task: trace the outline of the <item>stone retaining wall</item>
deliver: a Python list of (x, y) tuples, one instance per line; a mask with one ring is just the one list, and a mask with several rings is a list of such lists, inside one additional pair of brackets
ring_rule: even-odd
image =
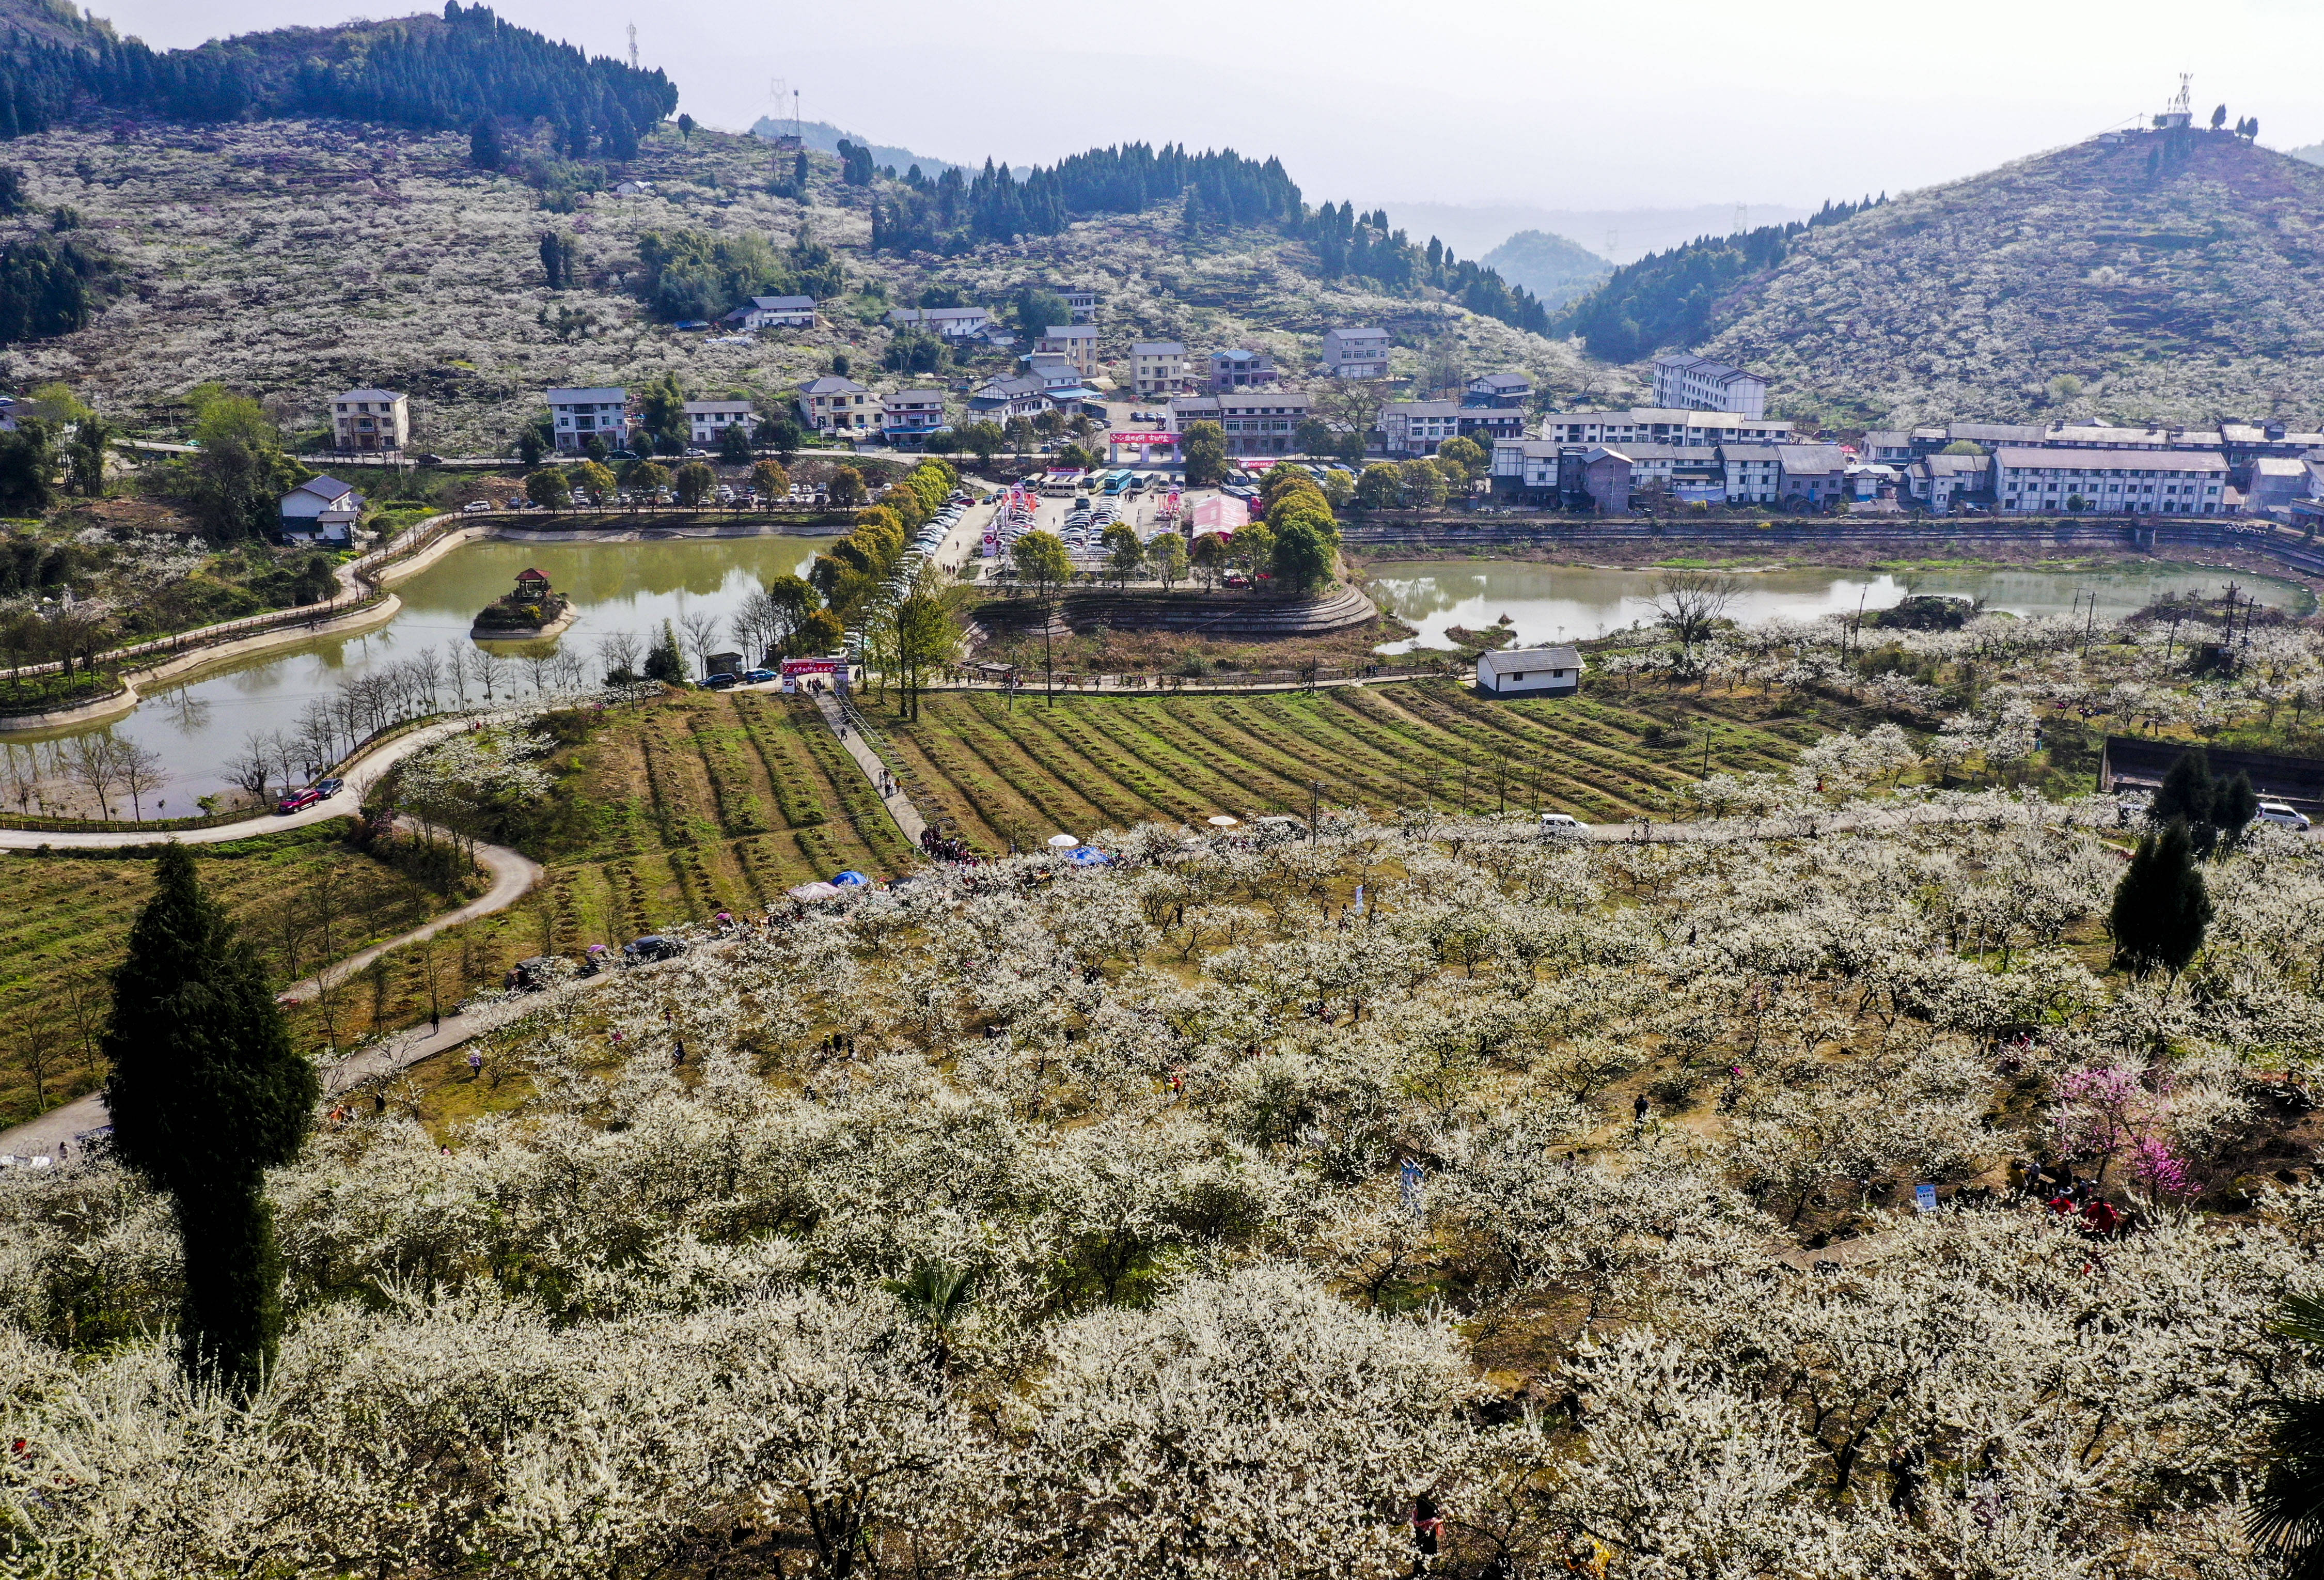
[[(1351, 586), (1340, 586), (1314, 599), (1290, 599), (1238, 593), (1068, 592), (1055, 598), (1056, 622), (1049, 627), (1053, 635), (1088, 631), (1100, 624), (1121, 631), (1168, 631), (1214, 636), (1271, 639), (1323, 634), (1373, 621), (1379, 612), (1370, 599)], [(976, 606), (973, 618), (986, 630), (1038, 633), (1053, 601), (1029, 596), (988, 600)]]

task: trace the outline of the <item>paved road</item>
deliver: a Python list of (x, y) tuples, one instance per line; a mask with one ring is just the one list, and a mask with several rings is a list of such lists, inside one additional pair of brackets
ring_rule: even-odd
[[(828, 692), (816, 692), (814, 698), (825, 720), (865, 776), (867, 782), (877, 795), (884, 765), (863, 739), (860, 731), (848, 727), (837, 699)], [(918, 849), (926, 826), (924, 818), (899, 787), (881, 797), (884, 806), (906, 839)]]
[(260, 836), (355, 814), (365, 790), (392, 766), (434, 742), (469, 727), (471, 720), (456, 719), (426, 726), (383, 744), (346, 769), (345, 788), (339, 793), (299, 812), (283, 816), (264, 811), (234, 822), (200, 828), (169, 831), (107, 830), (61, 832), (0, 828), (0, 849), (73, 848), (115, 848), (167, 842), (209, 845)]
[[(507, 908), (529, 892), (542, 875), (542, 868), (518, 852), (495, 845), (478, 845), (476, 859), (494, 875), (492, 888), (483, 896), (407, 932), (365, 948), (327, 968), (322, 975), (334, 985), (368, 966), (376, 957), (403, 945), (425, 939), (447, 928)], [(459, 1044), (480, 1029), (474, 1017), (455, 1014), (447, 1016), (432, 1030), (417, 1029), (344, 1059), (326, 1071), (326, 1095), (339, 1095), (364, 1082)], [(106, 1122), (102, 1094), (92, 1093), (8, 1131), (0, 1132), (0, 1154), (32, 1157), (58, 1155), (59, 1145)], [(285, 1003), (300, 1003), (320, 991), (318, 981), (311, 977), (287, 988), (278, 998)]]

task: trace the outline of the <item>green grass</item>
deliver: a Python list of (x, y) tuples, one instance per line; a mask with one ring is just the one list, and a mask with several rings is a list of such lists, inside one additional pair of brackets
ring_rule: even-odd
[[(0, 1124), (33, 1117), (42, 1086), (49, 1105), (92, 1089), (102, 1076), (95, 1048), (106, 1007), (106, 977), (124, 955), (128, 928), (151, 892), (151, 861), (134, 851), (61, 851), (0, 855), (0, 874), (13, 901), (0, 930)], [(278, 988), (315, 968), (325, 945), (315, 906), (327, 877), (331, 881), (330, 953), (337, 957), (417, 925), (440, 907), (429, 891), (342, 842), (347, 823), (339, 819), (248, 841), (196, 847), (199, 875), (259, 951)], [(47, 1066), (36, 1082), (33, 1066), (43, 1059)]]
[(1563, 809), (1596, 821), (1667, 812), (1702, 768), (1705, 727), (1712, 771), (1778, 768), (1824, 731), (1805, 720), (1771, 719), (1755, 698), (1642, 697), (1637, 703), (1593, 688), (1572, 699), (1487, 700), (1454, 682), (1423, 681), (1394, 686), (1256, 696), (1059, 697), (1055, 707), (985, 693), (942, 693), (925, 698), (918, 723), (885, 725), (898, 753), (958, 829), (983, 849), (1028, 848), (1059, 831), (1082, 835), (1148, 818), (1189, 823), (1222, 812), (1240, 817), (1305, 811), (1312, 799), (1381, 812), (1429, 802), (1444, 810)]
[(498, 985), (514, 961), (541, 953), (583, 954), (592, 943), (615, 947), (647, 932), (707, 920), (720, 910), (755, 914), (781, 899), (785, 889), (853, 868), (880, 879), (899, 875), (918, 860), (808, 699), (770, 694), (688, 692), (612, 715), (584, 740), (558, 750), (550, 760), (564, 806), (530, 850), (548, 869), (543, 885), (513, 909), (448, 929), (433, 940), (395, 951), (348, 992), (327, 1031), (312, 1008), (301, 1012), (302, 1034), (314, 1041), (358, 1039), (376, 1027), (409, 1024), (479, 988)]

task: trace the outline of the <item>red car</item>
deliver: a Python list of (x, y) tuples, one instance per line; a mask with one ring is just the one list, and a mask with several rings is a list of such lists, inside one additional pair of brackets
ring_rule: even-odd
[(291, 814), (326, 799), (325, 793), (318, 789), (309, 788), (297, 792), (279, 801), (276, 809), (279, 816)]

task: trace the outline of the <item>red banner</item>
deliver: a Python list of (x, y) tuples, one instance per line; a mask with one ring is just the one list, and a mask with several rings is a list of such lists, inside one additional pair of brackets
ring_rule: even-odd
[(1141, 445), (1172, 445), (1176, 442), (1177, 435), (1167, 432), (1133, 431), (1112, 431), (1109, 436), (1111, 443), (1119, 445), (1128, 444)]

